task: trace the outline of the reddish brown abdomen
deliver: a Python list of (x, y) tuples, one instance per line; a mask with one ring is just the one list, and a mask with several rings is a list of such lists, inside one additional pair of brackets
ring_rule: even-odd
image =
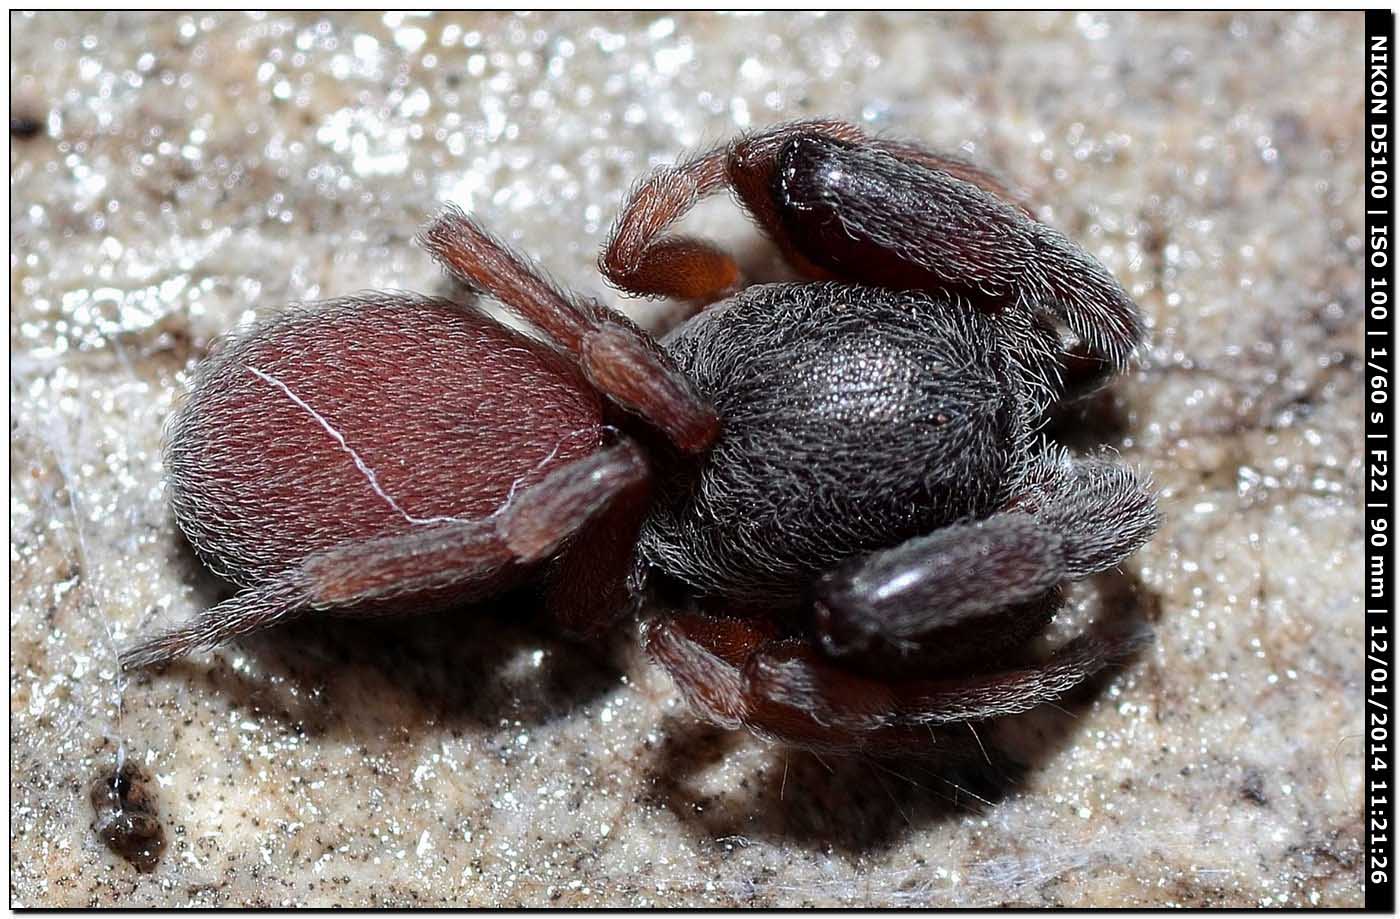
[(597, 449), (603, 437), (600, 400), (578, 373), (553, 351), (470, 310), (447, 302), (378, 294), (373, 299), (342, 301), (294, 310), (225, 347), (201, 368), (189, 398), (173, 420), (165, 456), (170, 493), (178, 524), (209, 566), (244, 587), (290, 568), (312, 553), (338, 545), (430, 525), (434, 518), (481, 518), (498, 511), (512, 489), (527, 488), (552, 469)]

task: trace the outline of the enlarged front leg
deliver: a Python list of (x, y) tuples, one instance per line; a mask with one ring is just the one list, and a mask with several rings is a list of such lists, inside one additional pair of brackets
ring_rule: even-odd
[(1080, 247), (1054, 229), (1031, 218), (1018, 204), (1005, 198), (999, 184), (964, 164), (888, 143), (849, 143), (815, 133), (803, 133), (789, 139), (776, 154), (777, 167), (769, 190), (775, 222), (791, 247), (811, 262), (837, 276), (877, 286), (949, 292), (993, 310), (1008, 307), (1049, 311), (1066, 324), (1096, 359), (1120, 370), (1142, 339), (1144, 329), (1135, 304), (1108, 271)]
[(1064, 544), (1057, 534), (1027, 514), (1004, 513), (976, 523), (954, 525), (885, 550), (849, 561), (820, 578), (813, 607), (815, 628), (826, 653), (836, 656), (888, 651), (915, 652), (929, 633), (974, 626), (1014, 606), (1024, 606), (1055, 588), (1065, 577)]
[(834, 273), (808, 257), (788, 234), (780, 201), (775, 198), (786, 147), (797, 139), (818, 138), (872, 147), (971, 182), (1010, 201), (1011, 195), (997, 179), (959, 159), (943, 156), (909, 145), (867, 136), (861, 128), (846, 122), (816, 119), (793, 122), (750, 134), (674, 166), (658, 168), (640, 182), (629, 195), (599, 258), (600, 273), (618, 288), (634, 295), (683, 299), (704, 305), (728, 295), (741, 283), (740, 272), (731, 256), (713, 244), (691, 237), (672, 234), (669, 229), (703, 199), (729, 187), (798, 272), (812, 279), (830, 279)]
[(1036, 221), (1021, 201), (995, 176), (969, 163), (906, 143), (868, 135), (858, 126), (838, 121), (809, 119), (753, 133), (683, 164), (658, 170), (633, 190), (598, 262), (605, 277), (624, 291), (645, 296), (669, 296), (704, 303), (720, 298), (740, 281), (732, 259), (708, 242), (669, 234), (670, 227), (703, 198), (728, 185), (797, 272), (811, 279), (846, 279), (876, 286), (952, 293), (996, 310), (1008, 306), (1049, 311), (1077, 335), (1083, 348), (1068, 361), (1074, 376), (1095, 377), (1122, 368), (1144, 336), (1136, 305), (1101, 264), (1057, 231)]
[(954, 525), (844, 564), (819, 580), (814, 606), (815, 628), (827, 653), (838, 656), (893, 650), (913, 651), (946, 629), (976, 634), (977, 622), (996, 620), (998, 635), (1008, 641), (1021, 636), (1004, 613), (1018, 607), (1031, 617), (1038, 615), (1035, 600), (1065, 581), (1079, 580), (1114, 566), (1150, 540), (1160, 522), (1151, 487), (1129, 468), (1099, 459), (1072, 461), (1052, 450), (1033, 469), (1026, 493), (1012, 502), (1015, 508), (974, 523)]
[(434, 524), (320, 552), (266, 583), (249, 588), (175, 628), (144, 639), (120, 655), (123, 669), (135, 669), (167, 661), (263, 629), (307, 611), (334, 611), (341, 614), (378, 615), (395, 610), (395, 604), (450, 593), (463, 602), (485, 596), (515, 569), (544, 561), (620, 496), (643, 488), (649, 474), (640, 450), (625, 441), (559, 468), (516, 496), (491, 517)]
[(1013, 196), (995, 177), (962, 160), (930, 152), (912, 145), (869, 136), (856, 125), (840, 121), (815, 119), (788, 123), (747, 135), (673, 167), (663, 167), (650, 174), (630, 193), (599, 259), (600, 272), (615, 286), (633, 295), (677, 298), (705, 304), (726, 296), (740, 283), (740, 274), (732, 258), (713, 244), (690, 237), (671, 234), (669, 230), (701, 200), (728, 187), (777, 246), (793, 269), (811, 279), (829, 279), (841, 275), (808, 255), (788, 231), (783, 203), (777, 195), (790, 164), (786, 158), (790, 144), (812, 138), (875, 149), (976, 185), (989, 194), (1011, 202)]
[(555, 346), (573, 358), (592, 384), (618, 406), (641, 417), (685, 452), (703, 453), (719, 434), (719, 420), (716, 412), (653, 339), (621, 315), (595, 303), (577, 301), (560, 291), (527, 265), (524, 260), (455, 207), (449, 206), (420, 233), (419, 241), (444, 267), (469, 286), (486, 292), (547, 335)]
[(653, 620), (646, 627), (647, 650), (668, 671), (696, 713), (723, 727), (741, 727), (803, 747), (881, 754), (926, 749), (937, 745), (936, 726), (1016, 714), (1059, 697), (1107, 666), (1126, 659), (1146, 636), (1132, 631), (1081, 636), (1038, 663), (992, 672), (968, 672), (942, 680), (862, 673), (852, 667), (888, 651), (941, 649), (937, 642), (954, 645), (942, 657), (964, 666), (1025, 642), (1043, 628), (1058, 599), (1058, 584), (1110, 568), (1143, 544), (1157, 529), (1158, 515), (1151, 487), (1128, 468), (1097, 459), (1071, 462), (1060, 452), (1049, 452), (1033, 467), (1013, 508), (975, 524), (953, 526), (849, 563), (818, 582), (813, 626), (823, 650), (804, 640), (779, 639), (772, 625), (686, 613)]

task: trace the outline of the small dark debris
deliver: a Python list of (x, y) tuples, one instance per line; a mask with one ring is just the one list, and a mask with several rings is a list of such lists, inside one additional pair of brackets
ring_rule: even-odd
[(98, 777), (91, 785), (89, 795), (95, 814), (93, 829), (108, 848), (143, 873), (151, 872), (159, 862), (165, 847), (165, 833), (158, 819), (154, 798), (150, 789), (150, 779), (129, 761), (119, 771), (113, 770)]
[(44, 125), (43, 121), (35, 117), (20, 114), (10, 115), (9, 126), (10, 136), (15, 139), (26, 140), (36, 137), (43, 131)]
[(1268, 798), (1265, 792), (1263, 777), (1257, 770), (1249, 770), (1245, 775), (1240, 788), (1241, 798), (1260, 807), (1268, 805)]

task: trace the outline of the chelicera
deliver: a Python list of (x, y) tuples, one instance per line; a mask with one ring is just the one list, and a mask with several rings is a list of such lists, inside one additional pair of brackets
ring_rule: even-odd
[[(572, 633), (596, 635), (647, 603), (646, 646), (702, 718), (809, 748), (902, 754), (932, 744), (936, 725), (1016, 713), (1061, 695), (1122, 654), (1133, 639), (1083, 635), (1040, 659), (1025, 652), (1062, 603), (1062, 584), (1114, 567), (1151, 537), (1158, 523), (1153, 491), (1134, 471), (1103, 458), (1073, 458), (1040, 433), (1052, 407), (1123, 368), (1143, 335), (1136, 307), (1104, 267), (1059, 232), (1035, 220), (990, 176), (969, 164), (829, 121), (804, 121), (750, 136), (648, 177), (630, 196), (599, 262), (604, 275), (626, 293), (690, 300), (696, 312), (658, 342), (619, 314), (557, 288), (458, 209), (448, 207), (421, 233), (420, 242), (453, 276), (527, 320), (537, 338), (504, 327), (466, 303), (381, 292), (290, 311), (229, 344), (203, 365), (171, 428), (165, 462), (177, 522), (208, 565), (242, 589), (234, 597), (126, 652), (127, 667), (152, 665), (310, 611), (367, 617), (461, 605), (535, 578), (553, 615)], [(805, 281), (744, 287), (734, 261), (719, 247), (669, 231), (701, 197), (730, 188)]]

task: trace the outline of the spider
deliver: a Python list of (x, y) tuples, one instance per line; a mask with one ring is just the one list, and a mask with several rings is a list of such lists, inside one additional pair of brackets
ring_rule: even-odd
[[(1062, 603), (1062, 584), (1112, 568), (1150, 538), (1158, 524), (1154, 495), (1144, 478), (1101, 457), (1073, 458), (1039, 433), (1052, 407), (1123, 368), (1143, 335), (1136, 307), (1104, 267), (1060, 233), (1033, 219), (996, 180), (974, 166), (835, 121), (801, 121), (750, 135), (644, 179), (626, 202), (598, 264), (624, 293), (690, 300), (693, 314), (659, 343), (617, 312), (560, 290), (456, 207), (447, 206), (418, 239), (453, 276), (528, 321), (538, 338), (505, 327), (465, 304), (398, 293), (375, 293), (291, 310), (224, 347), (201, 367), (167, 437), (167, 478), (176, 521), (207, 565), (242, 590), (184, 624), (140, 642), (123, 655), (127, 668), (156, 664), (309, 611), (363, 616), (460, 606), (530, 578), (541, 582), (547, 607), (567, 631), (596, 636), (655, 596), (666, 608), (643, 623), (644, 643), (699, 717), (816, 750), (903, 754), (935, 743), (935, 726), (1017, 713), (1059, 696), (1124, 654), (1135, 638), (1082, 635), (1039, 660), (1025, 653)], [(730, 188), (804, 281), (744, 287), (732, 257), (713, 245), (669, 230), (702, 197)]]

